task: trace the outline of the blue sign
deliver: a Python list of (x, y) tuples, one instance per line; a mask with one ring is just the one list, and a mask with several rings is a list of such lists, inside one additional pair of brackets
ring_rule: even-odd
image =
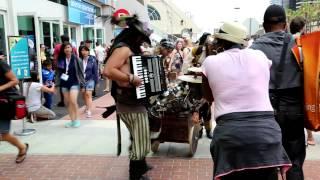
[(69, 0), (68, 5), (68, 15), (69, 21), (75, 23), (85, 25), (94, 25), (94, 16), (96, 12), (95, 8), (96, 7), (88, 3), (84, 2), (80, 0)]
[(12, 71), (18, 79), (26, 79), (30, 78), (30, 64), (29, 53), (28, 40), (26, 37), (10, 36), (9, 35), (8, 39), (10, 55), (10, 64)]

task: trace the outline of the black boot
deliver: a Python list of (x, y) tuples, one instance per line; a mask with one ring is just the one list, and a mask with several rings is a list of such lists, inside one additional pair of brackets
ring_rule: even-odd
[(212, 139), (213, 137), (213, 136), (210, 130), (206, 130), (206, 132), (207, 138)]
[(148, 171), (153, 169), (153, 166), (149, 164), (147, 164), (146, 159), (145, 161), (145, 157), (142, 161), (142, 166), (141, 164), (143, 171), (144, 169), (144, 173), (142, 174), (144, 174)]
[(145, 180), (150, 179), (147, 177), (142, 175), (144, 174), (148, 171), (152, 169), (153, 167), (147, 164), (145, 159), (141, 160), (130, 160), (129, 168), (129, 172), (130, 180)]
[(142, 176), (138, 171), (139, 161), (135, 160), (130, 160), (129, 167), (129, 180), (140, 180), (141, 176)]

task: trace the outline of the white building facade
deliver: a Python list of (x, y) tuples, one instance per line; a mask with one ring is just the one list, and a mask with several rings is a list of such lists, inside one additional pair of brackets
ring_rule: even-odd
[(169, 0), (146, 0), (146, 3), (148, 8), (148, 12), (151, 24), (158, 30), (165, 33), (178, 36), (182, 36), (183, 34), (187, 34), (190, 29), (193, 32), (189, 32), (191, 37), (194, 36), (196, 37), (201, 31), (195, 23), (193, 22), (191, 13), (183, 12), (177, 7)]
[[(64, 34), (69, 36), (72, 44), (77, 47), (79, 46), (81, 41), (90, 40), (97, 42), (109, 44), (110, 40), (114, 38), (114, 29), (109, 20), (113, 12), (117, 9), (122, 8), (126, 8), (133, 13), (137, 12), (145, 21), (149, 21), (146, 7), (142, 0), (128, 0), (124, 1), (120, 0), (0, 0), (0, 51), (8, 55), (8, 36), (26, 36), (34, 42), (36, 53), (37, 51), (38, 62), (40, 57), (40, 44), (45, 44), (48, 48), (52, 49), (55, 43), (60, 42), (60, 36)], [(39, 69), (41, 69), (40, 64), (39, 62)]]

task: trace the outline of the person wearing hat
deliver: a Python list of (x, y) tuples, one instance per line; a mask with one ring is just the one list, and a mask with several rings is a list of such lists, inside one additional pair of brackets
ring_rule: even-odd
[(270, 76), (269, 89), (271, 102), (276, 112), (275, 117), (281, 128), (282, 132), (282, 142), (285, 149), (288, 154), (293, 165), (286, 174), (287, 180), (300, 180), (304, 179), (303, 170), (303, 164), (305, 159), (306, 153), (304, 126), (304, 118), (303, 75), (291, 50), (291, 48), (295, 45), (295, 41), (292, 35), (286, 32), (287, 27), (285, 10), (281, 6), (275, 5), (271, 5), (265, 10), (263, 26), (266, 32), (267, 33), (252, 43), (251, 48), (263, 51), (267, 57), (271, 60), (273, 65), (270, 71)]
[(221, 27), (219, 33), (215, 34), (217, 46), (224, 51), (212, 56), (208, 56), (204, 61), (202, 66), (203, 74), (203, 89), (206, 99), (211, 102), (214, 100), (214, 114), (217, 125), (213, 132), (213, 136), (210, 148), (214, 163), (214, 179), (229, 180), (249, 179), (260, 180), (274, 180), (278, 179), (277, 169), (285, 170), (291, 166), (290, 161), (282, 145), (281, 129), (275, 120), (273, 109), (270, 102), (268, 91), (271, 61), (261, 51), (250, 49), (242, 49), (246, 43), (246, 28), (240, 24), (233, 22), (225, 22)]
[(115, 100), (117, 114), (127, 127), (131, 136), (131, 145), (129, 149), (129, 160), (130, 158), (129, 170), (130, 180), (144, 179), (148, 177), (143, 176), (151, 167), (147, 165), (145, 157), (149, 152), (151, 148), (148, 113), (146, 108), (141, 101), (137, 100), (136, 95), (136, 87), (141, 85), (142, 81), (138, 76), (133, 74), (130, 70), (130, 57), (134, 55), (141, 55), (141, 51), (140, 47), (143, 42), (151, 43), (149, 37), (152, 32), (147, 26), (138, 20), (137, 16), (133, 16), (124, 18), (127, 26), (115, 39), (114, 42), (109, 51), (104, 70), (104, 75), (108, 78), (112, 80), (112, 85), (111, 94)]

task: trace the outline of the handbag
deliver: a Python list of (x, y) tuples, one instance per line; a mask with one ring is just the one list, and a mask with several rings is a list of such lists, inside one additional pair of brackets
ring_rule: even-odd
[(0, 99), (0, 114), (1, 114), (3, 119), (23, 119), (27, 114), (26, 104), (25, 101), (25, 97), (21, 95), (17, 92), (8, 92), (7, 91), (6, 96), (1, 96)]

